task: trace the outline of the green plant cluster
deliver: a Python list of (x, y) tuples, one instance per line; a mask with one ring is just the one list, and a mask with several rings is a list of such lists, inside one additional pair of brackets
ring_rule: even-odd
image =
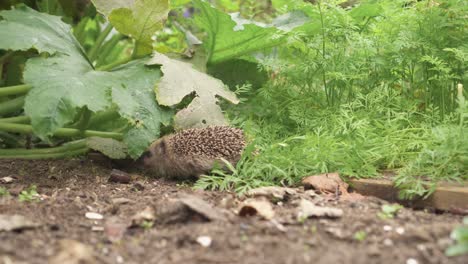
[(362, 1), (355, 7), (344, 9), (339, 5), (342, 1), (318, 1), (313, 5), (297, 1), (275, 1), (278, 12), (302, 11), (312, 19), (287, 36), (284, 44), (269, 51), (256, 55), (260, 72), (266, 72), (271, 79), (258, 88), (244, 94), (245, 103), (229, 112), (232, 119), (257, 139), (255, 143), (261, 154), (242, 161), (233, 173), (234, 177), (207, 177), (198, 182), (199, 187), (223, 189), (235, 185), (240, 192), (248, 188), (278, 183), (294, 184), (305, 175), (337, 171), (346, 176), (361, 177), (375, 177), (387, 171), (397, 174), (395, 184), (402, 189), (401, 198), (429, 195), (439, 181), (463, 181), (468, 179), (467, 146), (467, 111), (465, 101), (467, 78), (467, 24), (464, 15), (468, 7), (465, 1), (443, 1)]
[(458, 227), (453, 230), (451, 234), (451, 238), (456, 241), (456, 244), (451, 246), (450, 247), (446, 249), (445, 253), (448, 257), (449, 256), (468, 255), (468, 217), (463, 218), (463, 225)]

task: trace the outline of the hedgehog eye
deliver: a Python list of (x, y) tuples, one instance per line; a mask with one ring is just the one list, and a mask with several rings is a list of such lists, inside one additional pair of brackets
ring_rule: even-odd
[(150, 151), (145, 151), (141, 156), (140, 158), (142, 159), (151, 157), (152, 155)]

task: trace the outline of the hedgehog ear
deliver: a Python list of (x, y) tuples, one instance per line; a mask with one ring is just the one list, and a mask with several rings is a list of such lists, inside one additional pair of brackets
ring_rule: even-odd
[(160, 155), (161, 154), (163, 155), (166, 154), (166, 146), (167, 148), (165, 140), (161, 140), (159, 144)]

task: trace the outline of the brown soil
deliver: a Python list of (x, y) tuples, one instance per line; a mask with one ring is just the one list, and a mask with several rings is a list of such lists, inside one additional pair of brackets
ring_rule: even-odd
[[(344, 209), (343, 217), (337, 219), (319, 218), (296, 221), (297, 201), (292, 198), (274, 204), (275, 216), (274, 221), (262, 220), (259, 216), (241, 217), (236, 214), (240, 198), (231, 193), (222, 192), (194, 191), (188, 185), (140, 176), (128, 184), (107, 182), (113, 165), (85, 160), (47, 161), (14, 161), (2, 160), (0, 164), (0, 177), (11, 176), (17, 179), (12, 183), (0, 183), (0, 187), (6, 187), (12, 195), (0, 197), (0, 215), (22, 215), (42, 226), (16, 231), (0, 231), (0, 263), (46, 263), (61, 254), (63, 241), (70, 240), (78, 241), (92, 248), (93, 259), (85, 263), (336, 263), (411, 263), (413, 259), (420, 263), (466, 263), (464, 257), (447, 258), (443, 252), (453, 242), (449, 237), (451, 230), (461, 223), (461, 216), (408, 209), (401, 209), (395, 218), (383, 220), (376, 215), (385, 201), (374, 198), (355, 201), (337, 201), (329, 197), (321, 200), (320, 205)], [(195, 195), (209, 203), (226, 217), (226, 221), (203, 221), (203, 217), (189, 217), (182, 221), (166, 221), (164, 214), (158, 212), (171, 210), (174, 199), (186, 193)], [(156, 221), (153, 226), (128, 228), (120, 241), (109, 242), (109, 231), (101, 231), (110, 218), (115, 222), (129, 223), (133, 216), (148, 206), (156, 210)], [(18, 191), (34, 183), (42, 199), (35, 202), (19, 202)], [(213, 243), (208, 247), (201, 246), (197, 241), (198, 236), (210, 236)], [(98, 212), (104, 216), (104, 220), (92, 220), (85, 217), (86, 212)], [(357, 231), (364, 231), (368, 236), (361, 242), (354, 238)], [(121, 197), (129, 199), (126, 203), (117, 202)], [(67, 263), (73, 263), (70, 259), (79, 257), (70, 255)]]

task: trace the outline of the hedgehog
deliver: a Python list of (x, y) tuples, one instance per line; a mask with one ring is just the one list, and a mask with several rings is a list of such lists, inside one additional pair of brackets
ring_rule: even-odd
[(152, 143), (148, 150), (144, 153), (141, 159), (145, 168), (149, 169), (154, 176), (185, 180), (186, 179), (197, 179), (202, 175), (210, 172), (217, 163), (223, 168), (222, 158), (234, 165), (238, 162), (245, 147), (245, 136), (241, 129), (225, 126), (207, 126), (209, 127), (187, 129), (177, 133), (165, 136)]

